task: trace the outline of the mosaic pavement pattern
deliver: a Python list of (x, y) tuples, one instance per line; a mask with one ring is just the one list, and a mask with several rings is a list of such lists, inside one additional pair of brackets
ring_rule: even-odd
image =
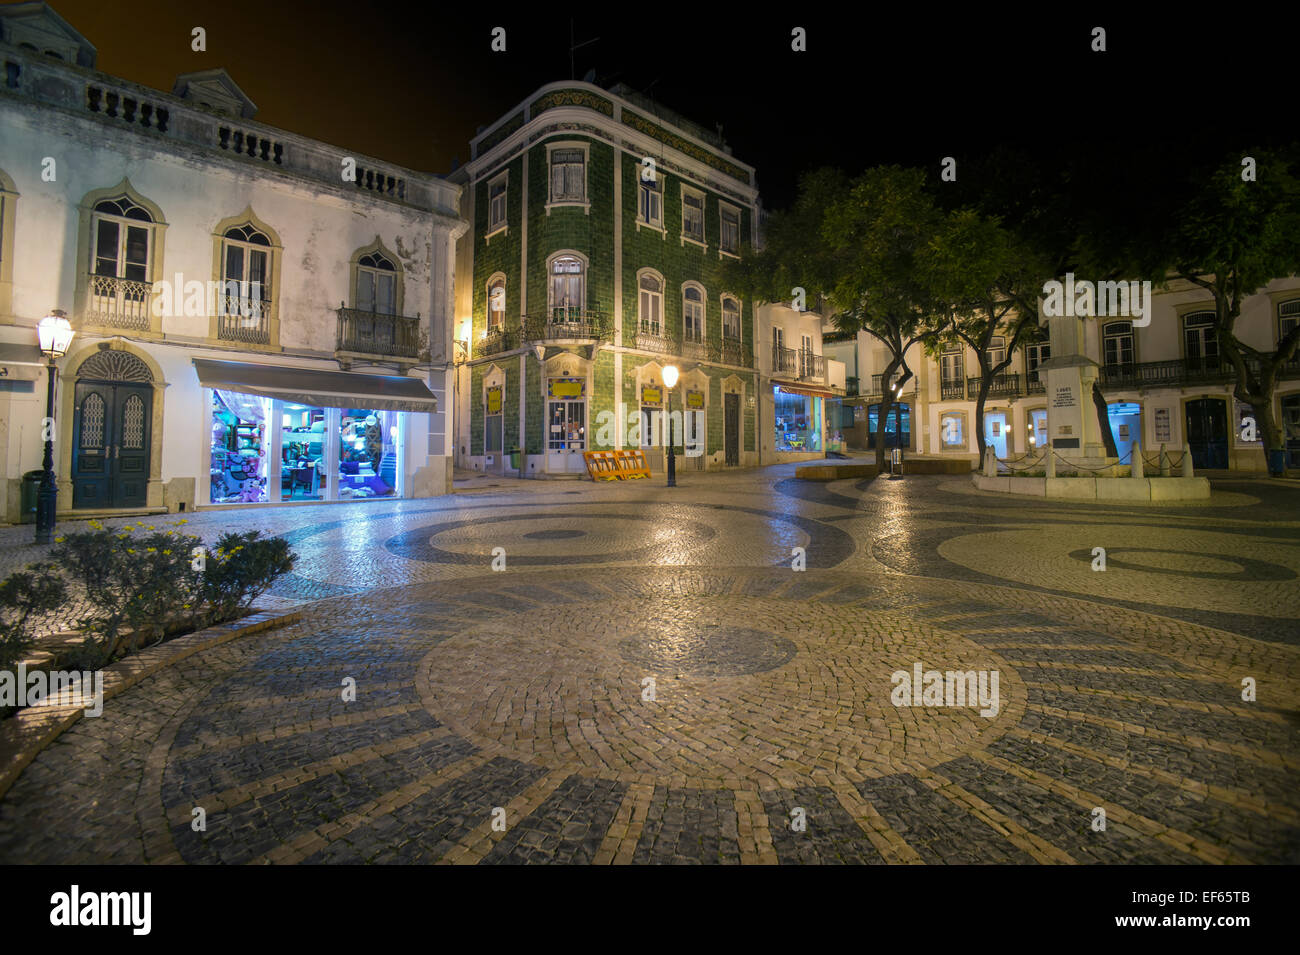
[[(1300, 861), (1300, 584), (1300, 490), (1274, 481), (1222, 483), (1209, 505), (1155, 508), (1060, 505), (975, 495), (956, 477), (806, 485), (779, 468), (745, 474), (692, 476), (682, 487), (514, 484), (431, 501), (199, 513), (196, 534), (257, 525), (290, 536), (303, 559), (267, 602), (307, 606), (300, 624), (226, 644), (164, 671), (110, 702), (102, 718), (82, 720), (37, 758), (0, 803), (0, 862), (379, 863), (1292, 863)], [(997, 675), (997, 701), (896, 699), (894, 674), (927, 671)], [(1108, 548), (1107, 571), (1092, 571), (1093, 547)], [(1258, 699), (1242, 700), (1243, 678), (1256, 680)], [(504, 549), (504, 570), (491, 570), (494, 548)]]

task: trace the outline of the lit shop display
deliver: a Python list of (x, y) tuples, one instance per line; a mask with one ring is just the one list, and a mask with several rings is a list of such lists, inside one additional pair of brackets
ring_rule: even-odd
[(821, 398), (788, 392), (774, 385), (775, 445), (777, 451), (820, 451), (821, 416)]
[(268, 444), (267, 421), (271, 413), (269, 399), (227, 391), (212, 390), (210, 503), (255, 503), (268, 501)]

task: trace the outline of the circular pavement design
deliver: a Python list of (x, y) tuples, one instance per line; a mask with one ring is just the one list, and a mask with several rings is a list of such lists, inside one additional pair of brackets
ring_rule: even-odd
[[(414, 584), (319, 602), (295, 626), (231, 642), (164, 670), (109, 703), (102, 718), (82, 720), (33, 762), (0, 804), (0, 862), (1137, 862), (1294, 862), (1300, 860), (1294, 653), (1202, 627), (1093, 602), (975, 584), (827, 571), (616, 568), (492, 574), (440, 584)], [(970, 706), (893, 706), (891, 674), (920, 663), (925, 670), (997, 670), (999, 711), (987, 718)], [(1259, 703), (1240, 700), (1241, 673), (1262, 673)], [(1105, 833), (1090, 828), (1099, 805), (1110, 819)], [(788, 823), (802, 809), (809, 826), (797, 834)], [(75, 804), (78, 825), (56, 827)], [(203, 832), (192, 827), (196, 807), (207, 814)]]

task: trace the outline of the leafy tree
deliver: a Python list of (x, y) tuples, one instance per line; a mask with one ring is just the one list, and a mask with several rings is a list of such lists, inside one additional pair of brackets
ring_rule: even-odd
[(869, 169), (852, 181), (837, 170), (819, 170), (802, 178), (796, 202), (789, 210), (773, 214), (766, 224), (764, 249), (731, 269), (733, 282), (764, 301), (788, 300), (796, 287), (828, 299), (836, 329), (845, 334), (864, 331), (885, 345), (889, 357), (882, 372), (882, 398), (876, 432), (876, 464), (884, 470), (886, 421), (895, 402), (895, 375), (911, 376), (905, 360), (907, 351), (937, 329), (943, 314), (931, 294), (918, 260), (940, 227), (943, 218), (926, 192), (923, 172), (892, 166)]

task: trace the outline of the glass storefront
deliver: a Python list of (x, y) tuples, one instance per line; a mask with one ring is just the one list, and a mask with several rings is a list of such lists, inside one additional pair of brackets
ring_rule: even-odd
[(215, 389), (211, 393), (210, 503), (256, 503), (269, 501), (267, 481), (270, 445), (267, 420), (271, 417), (270, 399)]
[(215, 504), (347, 500), (399, 497), (402, 468), (402, 412), (361, 408), (322, 407), (211, 388), (211, 464), (209, 502)]
[(774, 386), (775, 446), (776, 451), (806, 451), (816, 452), (821, 450), (821, 398), (787, 392), (779, 386)]
[[(905, 449), (910, 448), (910, 407), (907, 403), (895, 402), (891, 407), (886, 418), (884, 440), (886, 449), (901, 447)], [(876, 437), (881, 406), (878, 402), (869, 407), (867, 426), (867, 448), (873, 450), (876, 446)]]
[(282, 441), (281, 494), (282, 500), (324, 500), (327, 447), (326, 442), (326, 409), (285, 402), (282, 412)]
[(356, 499), (372, 497), (390, 497), (396, 494), (397, 446), (397, 412), (342, 409), (340, 424), (339, 478), (338, 491), (340, 499)]

